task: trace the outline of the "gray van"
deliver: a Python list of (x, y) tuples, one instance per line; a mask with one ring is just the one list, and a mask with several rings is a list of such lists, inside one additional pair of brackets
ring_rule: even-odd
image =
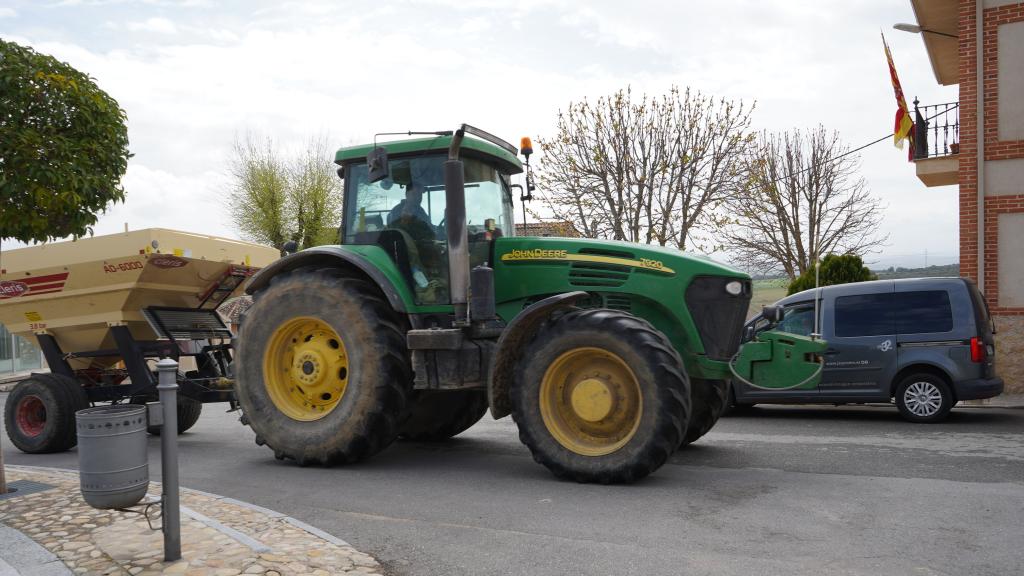
[[(827, 403), (832, 404), (894, 402), (904, 418), (914, 422), (935, 422), (944, 419), (956, 401), (994, 397), (1003, 392), (1003, 381), (995, 375), (994, 352), (994, 328), (983, 296), (972, 280), (961, 278), (917, 278), (865, 282), (828, 286), (793, 294), (775, 303), (784, 308), (784, 316), (775, 329), (808, 336), (814, 329), (815, 295), (818, 300), (821, 336), (828, 342), (821, 382), (815, 390), (766, 391), (733, 382), (731, 402), (739, 409), (759, 403)], [(762, 314), (747, 322), (744, 339), (772, 325)]]

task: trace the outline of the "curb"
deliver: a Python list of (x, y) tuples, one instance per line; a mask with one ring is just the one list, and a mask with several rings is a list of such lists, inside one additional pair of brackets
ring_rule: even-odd
[[(369, 554), (360, 551), (344, 540), (278, 511), (237, 499), (190, 488), (181, 488), (182, 497), (187, 495), (194, 501), (181, 503), (181, 516), (204, 526), (237, 543), (250, 550), (251, 558), (242, 567), (248, 575), (250, 568), (264, 569), (267, 574), (290, 573), (282, 570), (294, 553), (307, 563), (314, 558), (323, 558), (326, 564), (318, 564), (323, 570), (316, 570), (316, 574), (378, 574), (381, 569), (380, 564)], [(18, 574), (38, 574), (42, 576), (69, 576), (71, 571), (56, 572), (55, 568), (66, 568), (66, 558), (52, 556), (50, 543), (33, 541), (34, 536), (19, 531), (25, 529), (24, 523), (15, 522), (11, 527), (0, 523), (0, 533), (10, 532), (12, 537), (0, 539), (3, 543), (0, 553), (0, 576), (10, 576)], [(297, 530), (284, 542), (267, 533), (254, 532), (222, 516), (209, 515), (207, 509), (224, 511), (225, 507), (209, 500), (236, 507), (235, 515), (246, 516), (251, 512), (257, 523), (270, 522), (280, 527), (275, 532), (281, 534), (282, 527), (289, 526)], [(79, 473), (77, 469), (46, 466), (8, 465), (8, 470), (28, 479), (46, 475), (70, 489)], [(349, 550), (341, 550), (344, 567), (335, 571), (330, 564), (338, 559), (332, 559), (329, 552), (323, 557), (316, 556), (330, 545)], [(281, 563), (278, 570), (265, 570), (269, 563)], [(199, 556), (199, 566), (204, 566), (206, 556)], [(18, 545), (23, 539), (26, 545)], [(246, 512), (236, 508), (246, 508)]]
[[(195, 489), (187, 488), (182, 488), (182, 490), (214, 499), (230, 504), (249, 509), (263, 514), (271, 518), (280, 519), (296, 527), (335, 545), (352, 547), (353, 546), (346, 541), (304, 522), (276, 511), (257, 505), (231, 498)], [(192, 516), (196, 519), (205, 523), (202, 519)], [(182, 507), (184, 512), (186, 507)]]
[[(240, 500), (196, 489), (181, 487), (182, 491), (203, 496), (248, 509), (265, 515), (271, 518), (280, 519), (312, 535), (322, 539), (334, 545), (352, 547), (350, 543), (309, 524), (279, 512)], [(183, 514), (187, 515), (200, 522), (225, 534), (259, 552), (270, 551), (266, 546), (259, 542), (202, 514), (182, 505), (181, 509)], [(49, 467), (16, 465), (8, 465), (4, 468), (26, 472), (37, 470), (61, 474), (77, 474), (78, 470)]]
[(18, 576), (22, 574), (30, 574), (40, 576), (70, 576), (74, 573), (54, 554), (18, 530), (0, 523), (0, 542), (3, 542), (3, 547), (0, 551), (0, 576)]

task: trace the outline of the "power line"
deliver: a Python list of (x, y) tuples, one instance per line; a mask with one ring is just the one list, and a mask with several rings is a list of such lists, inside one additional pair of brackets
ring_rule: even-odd
[[(834, 161), (874, 145), (894, 136), (894, 132), (873, 141), (829, 159), (829, 161)], [(793, 177), (808, 171), (814, 168), (814, 166), (810, 166), (804, 169), (781, 177), (770, 182), (771, 185)], [(926, 122), (948, 111), (949, 110), (944, 110), (922, 120)]]
[[(883, 141), (893, 136), (894, 132), (889, 134), (871, 142), (828, 159), (831, 162), (842, 158), (846, 156), (867, 148)], [(773, 184), (786, 180), (815, 168), (813, 165), (804, 169), (782, 176), (768, 183)]]

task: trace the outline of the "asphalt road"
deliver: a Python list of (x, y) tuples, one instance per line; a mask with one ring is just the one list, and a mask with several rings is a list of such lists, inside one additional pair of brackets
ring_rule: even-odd
[[(255, 446), (250, 430), (213, 404), (193, 430), (181, 437), (181, 477), (183, 485), (252, 502), (296, 517), (328, 531), (379, 558), (389, 575), (460, 575), (497, 574), (559, 575), (738, 574), (1004, 575), (1024, 573), (1024, 409), (959, 408), (941, 425), (913, 425), (900, 420), (894, 408), (766, 407), (748, 416), (727, 418), (697, 444), (678, 453), (656, 474), (632, 486), (594, 486), (558, 481), (533, 462), (510, 421), (485, 420), (460, 437), (445, 444), (397, 443), (367, 463), (330, 469), (304, 468), (276, 461), (268, 449)], [(20, 454), (5, 440), (5, 461), (14, 464), (75, 468), (76, 452), (42, 456)], [(159, 479), (158, 440), (151, 439), (151, 471)]]

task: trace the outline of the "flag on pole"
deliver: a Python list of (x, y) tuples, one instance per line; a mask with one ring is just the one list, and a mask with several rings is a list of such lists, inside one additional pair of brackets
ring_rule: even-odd
[(889, 69), (891, 79), (898, 107), (895, 115), (894, 136), (894, 143), (897, 148), (902, 149), (904, 139), (910, 143), (910, 147), (908, 155), (908, 160), (912, 160), (914, 151), (913, 140), (913, 132), (914, 124), (907, 106), (901, 86), (893, 61), (891, 53), (883, 34), (882, 38)]

